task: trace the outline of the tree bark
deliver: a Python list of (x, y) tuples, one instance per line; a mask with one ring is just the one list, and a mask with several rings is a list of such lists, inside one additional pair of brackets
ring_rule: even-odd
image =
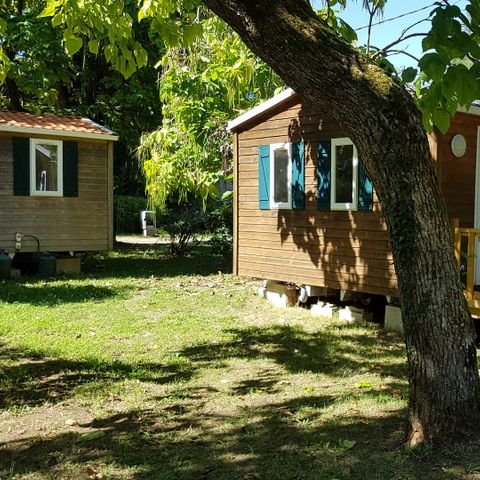
[(480, 423), (480, 389), (473, 324), (464, 296), (453, 254), (450, 222), (438, 183), (420, 113), (409, 93), (399, 84), (344, 42), (316, 16), (306, 0), (204, 0), (205, 5), (234, 28), (249, 47), (278, 73), (282, 79), (308, 102), (325, 107), (356, 145), (375, 186), (389, 230), (400, 292), (409, 370), (409, 416), (408, 441), (411, 446), (420, 443), (435, 444), (449, 442), (461, 435), (478, 430)]

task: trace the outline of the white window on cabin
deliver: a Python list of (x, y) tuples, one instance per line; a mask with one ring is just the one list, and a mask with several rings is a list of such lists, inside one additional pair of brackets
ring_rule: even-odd
[(30, 189), (31, 195), (42, 196), (63, 196), (63, 142), (58, 140), (40, 139), (30, 139)]
[(338, 139), (332, 139), (331, 170), (332, 187), (331, 190), (331, 210), (357, 210), (358, 200), (358, 158), (356, 149), (350, 139), (346, 138), (340, 138)]
[(292, 152), (291, 143), (280, 143), (270, 145), (270, 207), (273, 209), (291, 209), (292, 203), (292, 190), (291, 186), (292, 180)]

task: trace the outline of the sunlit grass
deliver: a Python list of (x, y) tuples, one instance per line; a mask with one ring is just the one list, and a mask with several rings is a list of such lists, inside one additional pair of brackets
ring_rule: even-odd
[[(89, 465), (108, 479), (153, 479), (157, 480), (226, 479), (404, 479), (475, 478), (477, 461), (467, 452), (440, 461), (401, 454), (407, 393), (405, 354), (401, 339), (387, 335), (375, 324), (348, 325), (312, 317), (304, 308), (276, 309), (254, 294), (258, 284), (229, 275), (224, 261), (204, 246), (182, 259), (170, 259), (161, 248), (149, 251), (121, 251), (89, 261), (104, 264), (105, 272), (46, 280), (26, 279), (0, 283), (0, 479), (87, 479)], [(102, 438), (83, 441), (83, 433), (102, 431)]]

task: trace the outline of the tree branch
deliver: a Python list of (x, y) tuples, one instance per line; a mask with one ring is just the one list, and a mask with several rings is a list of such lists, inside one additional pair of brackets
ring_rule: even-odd
[(380, 50), (378, 51), (373, 55), (372, 54), (372, 59), (374, 60), (378, 58), (383, 55), (383, 57), (387, 51), (392, 47), (410, 38), (422, 36), (426, 36), (429, 34), (427, 33), (421, 32), (423, 33), (413, 33), (399, 38)]

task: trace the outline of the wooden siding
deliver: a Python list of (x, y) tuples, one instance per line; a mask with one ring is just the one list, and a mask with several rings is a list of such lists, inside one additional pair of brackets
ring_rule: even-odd
[[(296, 99), (279, 110), (256, 119), (235, 135), (235, 145), (237, 156), (236, 168), (237, 180), (236, 184), (235, 223), (237, 232), (235, 242), (234, 269), (241, 275), (350, 290), (394, 295), (398, 292), (387, 228), (375, 197), (373, 212), (343, 211), (319, 212), (316, 203), (316, 168), (318, 144), (319, 140), (345, 136), (337, 125), (323, 113), (309, 107), (304, 108)], [(258, 205), (258, 146), (286, 141), (304, 141), (306, 145), (305, 166), (305, 210), (259, 210)]]
[[(85, 251), (108, 250), (111, 233), (108, 211), (110, 206), (108, 175), (109, 171), (107, 159), (109, 141), (78, 140), (78, 174), (79, 196), (70, 198), (60, 197), (13, 196), (13, 163), (12, 140), (10, 136), (0, 135), (0, 224), (0, 248), (11, 252), (15, 251), (15, 231), (39, 237), (41, 249), (54, 252), (69, 251)], [(24, 237), (21, 252), (36, 251), (36, 244), (34, 240)]]
[[(475, 115), (463, 113), (457, 113), (453, 120), (449, 131), (444, 135), (438, 135), (438, 174), (440, 185), (446, 201), (448, 211), (451, 218), (459, 218), (461, 228), (474, 228), (475, 194), (476, 160), (477, 144), (477, 132), (480, 125), (480, 117)], [(466, 138), (467, 148), (465, 155), (460, 158), (454, 156), (451, 151), (450, 144), (452, 137), (460, 132)]]

